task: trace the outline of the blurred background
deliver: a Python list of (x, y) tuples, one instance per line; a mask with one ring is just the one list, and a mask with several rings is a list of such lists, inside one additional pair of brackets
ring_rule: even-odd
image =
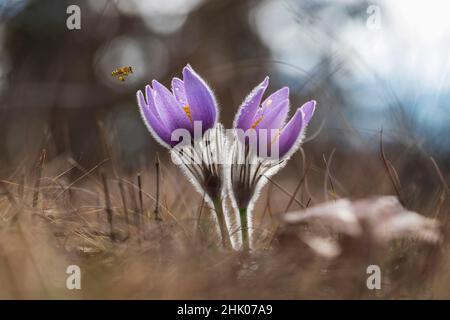
[[(395, 194), (407, 209), (440, 220), (444, 237), (442, 243), (432, 249), (415, 249), (416, 240), (397, 242), (381, 253), (386, 280), (379, 294), (388, 297), (449, 297), (450, 268), (448, 182), (450, 175), (450, 21), (448, 0), (371, 1), (285, 0), (0, 0), (0, 268), (1, 298), (58, 297), (194, 298), (353, 297), (375, 297), (377, 293), (366, 291), (365, 270), (372, 251), (365, 241), (357, 240), (363, 250), (349, 249), (362, 260), (362, 269), (351, 260), (338, 271), (326, 260), (301, 257), (306, 251), (294, 241), (292, 257), (271, 249), (278, 226), (276, 214), (341, 198), (361, 198), (376, 195)], [(134, 95), (154, 78), (168, 86), (188, 62), (209, 83), (220, 104), (220, 121), (230, 129), (237, 108), (251, 90), (269, 74), (271, 81), (267, 94), (287, 85), (291, 91), (291, 113), (309, 99), (317, 99), (317, 107), (302, 148), (263, 190), (254, 210), (256, 259), (258, 268), (247, 275), (239, 256), (214, 250), (215, 234), (199, 226), (210, 218), (201, 197), (170, 161), (166, 151), (154, 141), (141, 120)], [(72, 263), (83, 266), (83, 292), (66, 291), (66, 266)], [(67, 21), (75, 12), (66, 13), (70, 4), (80, 7), (80, 29), (68, 30)], [(123, 83), (111, 75), (113, 69), (131, 65), (134, 71)], [(154, 158), (160, 154), (161, 182), (157, 182)], [(342, 272), (355, 272), (357, 281)], [(153, 219), (160, 210), (162, 221)], [(442, 254), (443, 262), (438, 263), (437, 253)], [(431, 295), (423, 290), (433, 287)]]
[[(380, 165), (379, 144), (381, 128), (386, 151), (402, 180), (413, 179), (413, 187), (426, 187), (437, 181), (429, 157), (433, 156), (444, 172), (450, 170), (450, 108), (449, 79), (450, 21), (446, 15), (450, 6), (447, 1), (326, 1), (267, 0), (263, 1), (219, 0), (149, 0), (145, 1), (103, 0), (68, 1), (56, 0), (0, 0), (0, 174), (5, 178), (22, 166), (33, 167), (45, 145), (47, 161), (67, 154), (88, 169), (108, 156), (102, 138), (114, 146), (116, 163), (124, 172), (133, 172), (151, 160), (160, 148), (145, 129), (137, 110), (134, 93), (155, 78), (168, 86), (173, 76), (179, 76), (183, 66), (189, 62), (214, 88), (221, 110), (221, 121), (230, 128), (235, 113), (242, 100), (267, 74), (271, 77), (270, 92), (286, 85), (291, 88), (291, 108), (296, 108), (309, 98), (318, 100), (317, 112), (309, 128), (305, 151), (318, 168), (335, 149), (335, 175), (378, 175), (367, 170), (367, 160)], [(81, 30), (68, 30), (66, 22), (70, 15), (65, 12), (72, 3), (81, 8)], [(134, 72), (124, 83), (111, 76), (111, 71), (125, 65), (132, 65)], [(357, 195), (362, 187), (347, 185), (342, 192)], [(369, 183), (363, 194), (373, 192)]]

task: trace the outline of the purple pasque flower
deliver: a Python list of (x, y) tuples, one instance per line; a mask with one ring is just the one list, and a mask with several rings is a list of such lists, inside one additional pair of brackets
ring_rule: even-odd
[(235, 134), (233, 138), (228, 141), (229, 147), (230, 166), (226, 175), (230, 197), (238, 215), (238, 219), (240, 223), (242, 247), (245, 250), (251, 248), (251, 242), (253, 226), (253, 209), (260, 191), (270, 177), (280, 170), (287, 162), (290, 155), (295, 152), (300, 145), (307, 125), (312, 117), (316, 104), (314, 100), (307, 102), (297, 110), (290, 120), (286, 123), (289, 107), (289, 89), (284, 87), (274, 92), (262, 102), (262, 98), (269, 84), (269, 80), (267, 76), (263, 82), (253, 89), (241, 106), (234, 122)]
[(204, 80), (188, 65), (183, 68), (183, 80), (173, 77), (171, 85), (171, 91), (155, 80), (145, 87), (145, 95), (140, 89), (137, 93), (138, 104), (144, 122), (151, 133), (158, 142), (169, 149), (172, 159), (181, 169), (216, 214), (219, 230), (223, 245), (226, 249), (231, 246), (226, 223), (226, 218), (222, 208), (222, 196), (224, 188), (221, 158), (223, 154), (224, 140), (223, 126), (217, 122), (218, 112), (216, 100), (211, 90)]
[[(269, 156), (273, 155), (274, 147), (278, 147), (278, 157), (282, 158), (294, 151), (301, 140), (304, 130), (312, 117), (315, 109), (316, 102), (313, 100), (307, 102), (297, 109), (294, 115), (286, 125), (286, 121), (289, 110), (289, 87), (284, 87), (274, 92), (261, 103), (262, 98), (266, 90), (269, 83), (269, 77), (266, 77), (257, 87), (256, 86), (242, 104), (235, 119), (234, 126), (236, 129), (240, 129), (244, 132), (248, 132), (254, 129), (257, 144), (256, 147), (258, 156)], [(261, 150), (261, 144), (266, 144), (267, 149), (267, 153)]]
[(172, 92), (156, 80), (152, 80), (152, 86), (148, 85), (145, 88), (145, 94), (140, 90), (137, 91), (137, 99), (140, 111), (145, 124), (151, 133), (157, 141), (167, 148), (171, 148), (177, 145), (180, 141), (173, 139), (172, 134), (176, 129), (187, 129), (192, 138), (196, 138), (194, 134), (194, 125), (201, 124), (201, 135), (206, 131), (214, 127), (216, 123), (218, 113), (216, 101), (212, 91), (203, 79), (194, 71), (190, 65), (186, 65), (183, 69), (183, 81), (175, 76), (172, 80)]

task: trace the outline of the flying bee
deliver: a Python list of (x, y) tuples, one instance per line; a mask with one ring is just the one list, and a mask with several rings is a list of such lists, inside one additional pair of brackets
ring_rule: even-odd
[(117, 79), (121, 81), (125, 81), (126, 76), (127, 76), (133, 73), (132, 67), (130, 66), (124, 66), (126, 67), (117, 68), (117, 69), (112, 71), (112, 76), (117, 78)]

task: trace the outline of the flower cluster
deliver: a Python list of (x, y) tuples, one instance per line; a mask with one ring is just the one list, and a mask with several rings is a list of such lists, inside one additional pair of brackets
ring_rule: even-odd
[(231, 219), (223, 212), (223, 200), (228, 194), (239, 216), (242, 248), (250, 249), (251, 212), (259, 191), (266, 181), (262, 178), (275, 174), (298, 148), (304, 135), (305, 129), (313, 115), (315, 108), (315, 101), (309, 101), (299, 108), (286, 124), (289, 107), (289, 89), (285, 87), (273, 93), (263, 101), (261, 101), (270, 81), (268, 77), (251, 92), (240, 107), (235, 119), (233, 129), (226, 133), (222, 125), (217, 122), (218, 114), (217, 102), (211, 90), (204, 80), (188, 65), (183, 70), (183, 79), (173, 78), (171, 91), (155, 80), (145, 88), (145, 95), (140, 89), (137, 93), (138, 105), (145, 124), (155, 139), (162, 145), (170, 150), (173, 161), (179, 165), (216, 214), (217, 223), (224, 247), (231, 247), (231, 242), (228, 229)]

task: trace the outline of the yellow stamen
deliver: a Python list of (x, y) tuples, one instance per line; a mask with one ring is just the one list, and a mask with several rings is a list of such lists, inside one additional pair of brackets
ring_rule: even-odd
[(183, 111), (185, 112), (187, 116), (190, 120), (190, 122), (192, 122), (192, 118), (189, 105), (184, 105), (186, 106), (182, 107)]
[(253, 129), (255, 129), (257, 125), (261, 122), (264, 117), (265, 116), (262, 116), (254, 122), (251, 127)]

